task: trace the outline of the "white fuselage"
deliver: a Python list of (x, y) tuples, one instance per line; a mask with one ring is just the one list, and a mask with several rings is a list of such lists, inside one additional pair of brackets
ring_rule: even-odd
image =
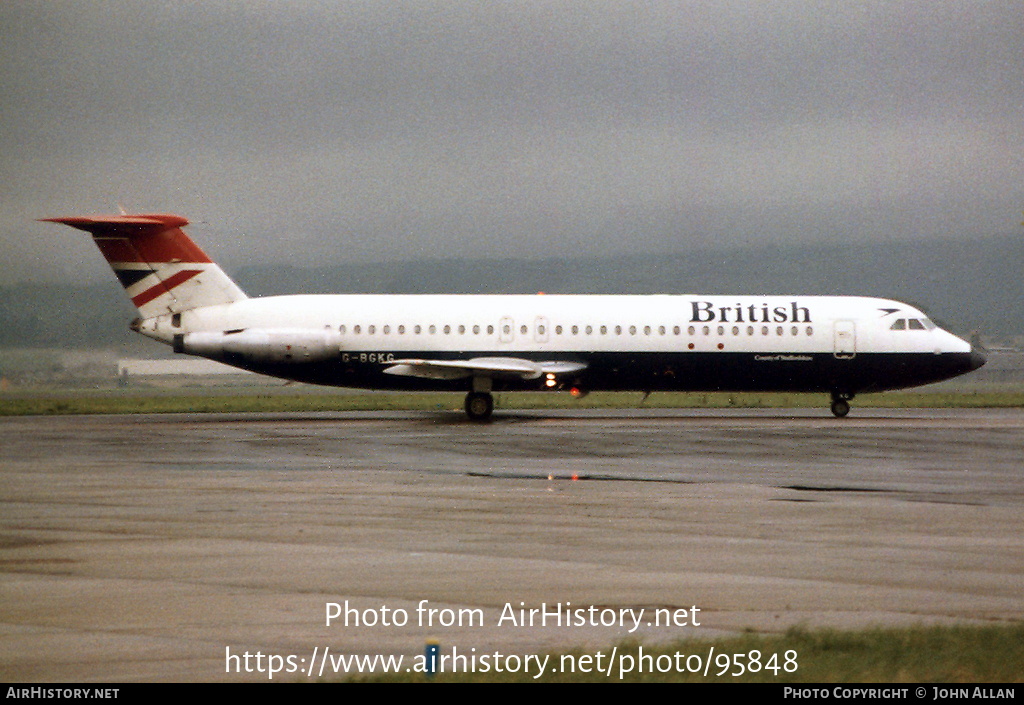
[[(545, 362), (569, 361), (586, 366), (557, 381), (597, 389), (782, 389), (853, 392), (921, 384), (970, 370), (971, 344), (932, 324), (921, 311), (897, 301), (858, 297), (652, 295), (648, 296), (293, 295), (250, 299), (146, 319), (138, 328), (145, 335), (176, 345), (179, 350), (282, 377), (349, 386), (439, 388), (439, 380), (451, 388), (466, 389), (464, 378), (487, 376), (478, 370), (442, 379), (425, 365), (408, 373), (380, 374), (396, 363), (411, 358), (421, 362), (485, 358)], [(409, 385), (417, 376), (423, 384)]]
[(896, 301), (860, 297), (620, 295), (547, 295), (525, 296), (483, 295), (291, 295), (248, 299), (236, 303), (196, 309), (182, 313), (180, 326), (172, 326), (170, 315), (147, 319), (142, 333), (169, 344), (175, 334), (240, 329), (298, 329), (326, 333), (337, 342), (339, 352), (378, 349), (387, 352), (425, 351), (501, 351), (513, 353), (620, 351), (834, 352), (836, 343), (833, 329), (837, 321), (855, 322), (856, 353), (937, 352), (970, 353), (970, 343), (936, 326), (928, 330), (891, 330), (892, 321), (901, 318), (927, 319), (921, 311)]

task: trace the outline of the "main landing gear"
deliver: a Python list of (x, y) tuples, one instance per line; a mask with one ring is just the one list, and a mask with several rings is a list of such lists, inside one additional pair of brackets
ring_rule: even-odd
[(834, 415), (839, 418), (845, 417), (849, 413), (850, 409), (849, 400), (853, 399), (853, 394), (837, 392), (833, 392), (832, 395), (831, 410)]
[(466, 396), (465, 403), (465, 411), (469, 419), (473, 421), (486, 421), (490, 419), (493, 409), (494, 404), (492, 395), (488, 392), (471, 392)]

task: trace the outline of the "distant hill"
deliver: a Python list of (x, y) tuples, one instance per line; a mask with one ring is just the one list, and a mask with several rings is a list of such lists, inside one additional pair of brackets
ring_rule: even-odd
[[(683, 254), (584, 259), (558, 258), (534, 260), (440, 260), (334, 266), (305, 269), (275, 266), (249, 267), (234, 273), (239, 285), (252, 296), (294, 293), (524, 293), (645, 293), (875, 295), (918, 304), (939, 321), (961, 333), (976, 329), (990, 336), (1006, 338), (1024, 333), (1024, 238), (1014, 235), (983, 240), (804, 246), (794, 245), (699, 251)], [(85, 286), (37, 284), (0, 288), (0, 347), (63, 347), (68, 348), (137, 347), (138, 337), (126, 330), (135, 313), (112, 274), (109, 283)]]
[(639, 255), (619, 258), (516, 260), (444, 260), (305, 269), (276, 267), (247, 268), (238, 273), (238, 281), (252, 295), (295, 293), (493, 293), (642, 294), (647, 293), (865, 295), (893, 298), (919, 305), (936, 318), (960, 332), (978, 329), (989, 335), (1008, 336), (1024, 333), (1024, 236), (1006, 236), (980, 241), (946, 241), (895, 243), (890, 245), (772, 246), (663, 255)]
[(0, 288), (0, 348), (46, 347), (95, 349), (131, 344), (130, 338), (139, 337), (127, 329), (127, 324), (138, 314), (111, 273), (109, 283), (84, 286), (39, 284), (28, 284)]

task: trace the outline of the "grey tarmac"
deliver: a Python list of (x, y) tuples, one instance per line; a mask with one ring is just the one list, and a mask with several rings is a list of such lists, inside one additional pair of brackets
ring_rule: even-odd
[[(350, 654), (421, 654), (428, 638), (463, 652), (528, 654), (568, 646), (598, 650), (629, 636), (649, 643), (752, 629), (776, 632), (793, 626), (846, 628), (933, 623), (997, 623), (1024, 619), (1024, 410), (876, 410), (856, 408), (849, 418), (836, 420), (825, 410), (502, 411), (488, 424), (468, 424), (458, 412), (71, 416), (0, 418), (0, 679), (9, 681), (262, 680), (259, 674), (225, 674), (225, 649), (311, 658), (314, 647)], [(575, 608), (699, 610), (699, 626), (609, 626), (496, 626), (505, 605), (532, 607), (569, 603)], [(406, 610), (411, 622), (405, 626), (325, 626), (325, 605), (346, 602), (360, 610)], [(423, 599), (433, 609), (481, 609), (485, 626), (418, 626), (416, 609)]]

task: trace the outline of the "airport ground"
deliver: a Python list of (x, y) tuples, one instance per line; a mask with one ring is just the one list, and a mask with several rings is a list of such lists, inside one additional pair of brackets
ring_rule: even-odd
[[(323, 413), (24, 416), (0, 418), (0, 678), (11, 681), (261, 680), (266, 673), (225, 673), (227, 652), (290, 655), (310, 661), (314, 648), (340, 654), (421, 654), (428, 639), (437, 639), (443, 652), (529, 654), (567, 646), (595, 652), (628, 637), (655, 644), (684, 636), (710, 637), (750, 630), (779, 633), (793, 626), (851, 628), (921, 624), (1013, 624), (1024, 618), (1024, 411), (1017, 409), (871, 409), (856, 406), (848, 419), (833, 419), (826, 408), (705, 410), (504, 410), (489, 424), (468, 424), (457, 411), (327, 412)], [(645, 613), (640, 624), (533, 625), (501, 619), (521, 605), (526, 608), (569, 604), (595, 615)], [(347, 603), (376, 625), (324, 624), (328, 603)], [(484, 624), (442, 625), (461, 610), (479, 610)], [(686, 614), (685, 624), (647, 624), (651, 614)], [(405, 626), (381, 625), (384, 609), (410, 617)], [(419, 626), (419, 606), (435, 610), (433, 626)]]

